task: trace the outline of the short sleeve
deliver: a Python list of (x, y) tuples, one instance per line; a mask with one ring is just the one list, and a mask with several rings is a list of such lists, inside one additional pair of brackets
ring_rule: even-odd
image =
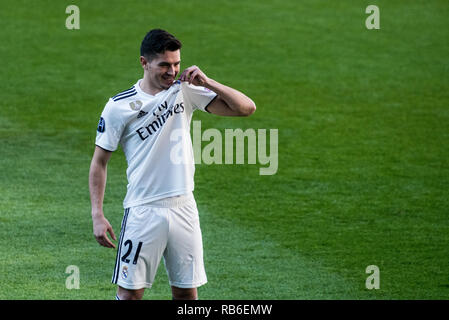
[(206, 107), (217, 97), (216, 93), (204, 87), (200, 86), (196, 86), (192, 85), (187, 82), (181, 82), (181, 86), (185, 102), (191, 106), (193, 110), (198, 109), (207, 112)]
[(106, 105), (100, 117), (97, 129), (96, 138), (95, 144), (103, 149), (110, 151), (114, 151), (117, 149), (124, 127), (120, 118), (120, 113), (118, 108), (114, 108), (114, 105), (111, 99)]

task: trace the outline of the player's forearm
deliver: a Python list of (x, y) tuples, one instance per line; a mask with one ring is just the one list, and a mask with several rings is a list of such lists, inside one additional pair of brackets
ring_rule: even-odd
[(214, 80), (209, 78), (204, 86), (209, 89), (215, 92), (227, 104), (230, 109), (243, 116), (248, 116), (255, 112), (256, 108), (255, 103), (248, 97), (244, 94), (237, 90), (222, 84)]
[(107, 171), (107, 166), (92, 161), (89, 174), (89, 186), (91, 202), (92, 212), (92, 219), (96, 218), (103, 217), (103, 202), (106, 183)]

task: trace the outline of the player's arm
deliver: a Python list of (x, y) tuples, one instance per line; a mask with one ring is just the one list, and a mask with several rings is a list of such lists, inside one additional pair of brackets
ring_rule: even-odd
[(211, 112), (211, 113), (223, 116), (248, 116), (255, 112), (256, 106), (254, 102), (248, 97), (239, 91), (230, 87), (224, 85), (214, 80), (209, 78), (195, 65), (184, 70), (181, 74), (179, 78), (180, 81), (187, 81), (191, 84), (198, 86), (202, 86), (209, 89), (217, 94), (217, 96), (207, 107), (207, 111)]
[(103, 202), (106, 183), (107, 171), (107, 164), (111, 156), (112, 152), (108, 151), (96, 146), (94, 154), (91, 163), (89, 174), (89, 186), (91, 201), (92, 212), (93, 230), (94, 235), (97, 241), (101, 245), (110, 248), (115, 248), (115, 246), (107, 236), (107, 232), (111, 235), (112, 239), (116, 240), (116, 237), (110, 224), (104, 216), (103, 209)]

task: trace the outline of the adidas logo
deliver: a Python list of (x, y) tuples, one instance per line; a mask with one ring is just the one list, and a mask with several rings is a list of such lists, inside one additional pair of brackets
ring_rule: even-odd
[(142, 111), (140, 111), (137, 117), (138, 118), (140, 118), (148, 114), (148, 112)]

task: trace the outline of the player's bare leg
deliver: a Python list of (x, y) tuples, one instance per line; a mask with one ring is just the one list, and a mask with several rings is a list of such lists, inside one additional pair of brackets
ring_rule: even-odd
[(172, 286), (171, 285), (173, 301), (174, 300), (196, 300), (198, 299), (197, 288), (180, 288)]
[(121, 300), (141, 300), (143, 296), (145, 288), (134, 290), (126, 289), (119, 286), (118, 285), (117, 294), (118, 298)]

